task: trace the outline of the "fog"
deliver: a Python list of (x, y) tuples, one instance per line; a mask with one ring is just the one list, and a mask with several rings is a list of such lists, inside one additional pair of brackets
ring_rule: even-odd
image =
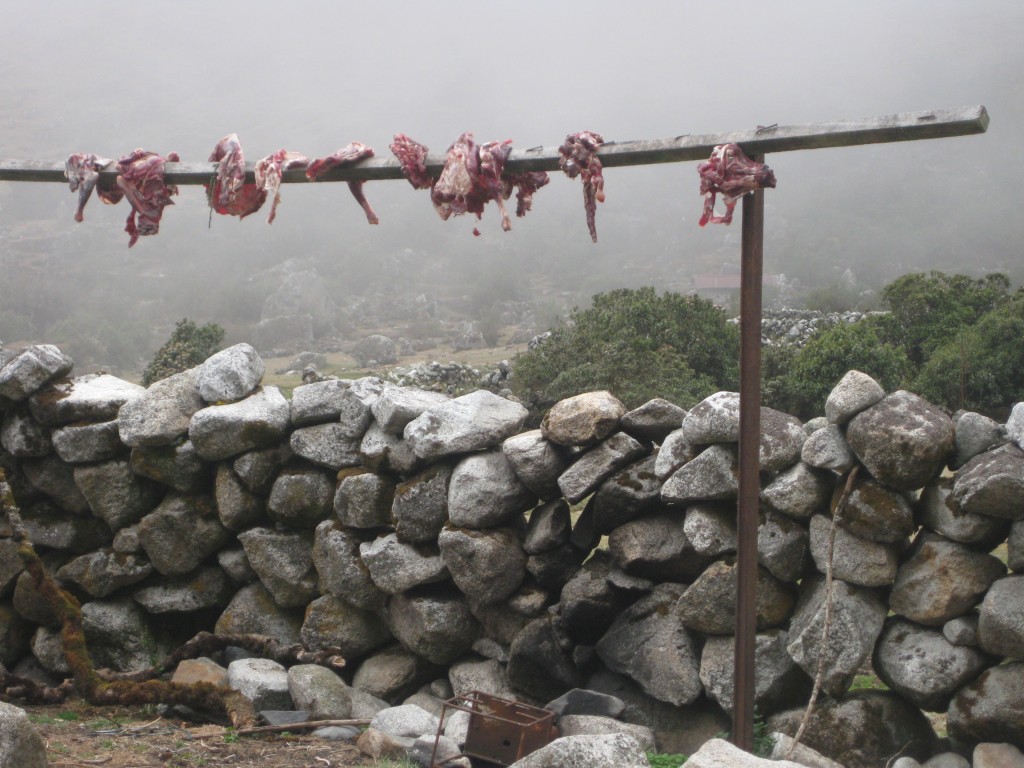
[[(1017, 214), (1024, 128), (1024, 6), (1012, 0), (868, 2), (558, 2), (333, 3), (64, 1), (29, 3), (0, 0), (5, 43), (0, 53), (0, 158), (60, 161), (77, 150), (116, 158), (138, 147), (204, 161), (222, 135), (237, 131), (249, 161), (285, 146), (316, 158), (358, 139), (386, 157), (393, 133), (404, 132), (438, 152), (467, 129), (481, 141), (512, 138), (517, 148), (558, 145), (569, 132), (590, 129), (618, 141), (874, 116), (900, 112), (985, 104), (993, 122), (981, 136), (770, 155), (779, 187), (766, 193), (765, 270), (808, 288), (843, 281), (867, 292), (908, 271), (1005, 272), (1021, 283), (1024, 219)], [(155, 235), (128, 249), (123, 227), (128, 208), (91, 202), (80, 225), (72, 220), (76, 197), (63, 184), (0, 182), (0, 340), (79, 344), (79, 356), (97, 364), (146, 358), (182, 316), (226, 326), (229, 341), (245, 339), (284, 269), (315, 268), (340, 308), (370, 294), (394, 302), (396, 313), (420, 292), (469, 307), (546, 295), (562, 303), (584, 303), (595, 291), (643, 285), (686, 291), (696, 273), (734, 269), (739, 259), (739, 225), (697, 227), (701, 207), (695, 163), (608, 169), (596, 245), (587, 236), (580, 183), (557, 174), (536, 196), (532, 213), (502, 233), (497, 211), (440, 221), (425, 193), (400, 181), (370, 182), (365, 190), (382, 223), (371, 228), (343, 184), (287, 185), (273, 226), (259, 213), (242, 221), (210, 214), (201, 187), (183, 187)]]

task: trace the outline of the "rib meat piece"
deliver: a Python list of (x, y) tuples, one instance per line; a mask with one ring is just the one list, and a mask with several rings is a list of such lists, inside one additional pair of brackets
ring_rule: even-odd
[(139, 237), (157, 234), (164, 207), (174, 204), (170, 198), (178, 193), (177, 186), (164, 183), (164, 168), (166, 162), (180, 162), (177, 153), (169, 153), (167, 158), (140, 148), (118, 160), (119, 174), (115, 184), (128, 200), (132, 208), (127, 220), (125, 231), (130, 235), (129, 248), (134, 245)]
[[(306, 172), (307, 178), (314, 181), (331, 169), (341, 165), (354, 163), (374, 155), (373, 149), (359, 142), (352, 142), (328, 157), (313, 160), (308, 166)], [(367, 219), (370, 224), (379, 224), (379, 219), (364, 196), (362, 188), (364, 183), (361, 179), (348, 182), (349, 189), (366, 214)]]
[(479, 161), (472, 133), (465, 132), (449, 147), (441, 174), (431, 190), (431, 198), (435, 208), (442, 219), (447, 220), (452, 214), (459, 215), (466, 213), (468, 209), (467, 199), (474, 190), (474, 180), (478, 173)]
[(602, 135), (589, 131), (583, 131), (567, 135), (566, 140), (558, 150), (562, 156), (559, 162), (561, 168), (569, 178), (574, 178), (578, 175), (582, 176), (584, 188), (584, 201), (588, 226), (593, 242), (597, 243), (596, 224), (596, 202), (604, 202), (605, 198), (603, 189), (604, 183), (601, 163), (597, 155), (600, 147), (604, 142)]
[[(746, 156), (736, 143), (715, 146), (709, 160), (700, 163), (697, 170), (700, 176), (700, 192), (705, 197), (703, 213), (699, 221), (701, 227), (705, 226), (708, 222), (730, 224), (736, 203), (742, 196), (759, 188), (776, 188), (776, 179), (773, 172), (766, 164), (755, 161)], [(726, 211), (723, 216), (714, 215), (714, 209), (717, 193), (722, 193)]]
[(433, 178), (428, 175), (424, 161), (428, 152), (427, 147), (417, 142), (404, 134), (398, 133), (389, 147), (400, 163), (403, 174), (415, 189), (430, 189), (434, 183)]
[(67, 158), (65, 168), (65, 176), (69, 182), (70, 192), (79, 191), (78, 203), (74, 217), (76, 222), (82, 222), (84, 218), (84, 209), (99, 179), (99, 171), (113, 161), (109, 159), (101, 158), (94, 154), (80, 153), (74, 153)]
[(238, 216), (240, 219), (257, 211), (265, 201), (267, 193), (257, 185), (245, 183), (245, 165), (244, 156), (237, 134), (232, 133), (220, 140), (209, 158), (210, 162), (219, 162), (212, 187), (208, 188), (208, 197), (211, 206), (218, 214)]
[(282, 149), (260, 160), (255, 167), (255, 176), (256, 186), (267, 195), (273, 194), (270, 210), (267, 219), (268, 224), (272, 223), (276, 215), (276, 209), (280, 201), (280, 188), (283, 171), (294, 169), (306, 168), (310, 160), (300, 153)]

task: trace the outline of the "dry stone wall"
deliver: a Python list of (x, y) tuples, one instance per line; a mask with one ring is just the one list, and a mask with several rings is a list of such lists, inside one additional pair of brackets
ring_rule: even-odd
[[(10, 356), (0, 369), (0, 455), (35, 544), (56, 576), (82, 600), (86, 631), (99, 663), (122, 671), (148, 665), (166, 649), (200, 629), (262, 633), (314, 647), (339, 646), (349, 659), (345, 681), (368, 694), (398, 704), (441, 676), (457, 694), (476, 689), (542, 703), (578, 687), (616, 695), (626, 704), (623, 719), (653, 727), (663, 750), (688, 752), (727, 726), (731, 710), (735, 584), (738, 394), (720, 391), (688, 411), (658, 399), (630, 412), (608, 392), (590, 392), (555, 405), (537, 429), (525, 429), (526, 408), (484, 390), (456, 398), (369, 378), (311, 383), (296, 388), (290, 401), (273, 386), (259, 386), (264, 364), (248, 345), (235, 346), (146, 389), (105, 374), (69, 378), (71, 359), (44, 344)], [(868, 376), (851, 370), (829, 396), (824, 416), (804, 424), (784, 413), (762, 408), (755, 693), (758, 710), (773, 728), (793, 735), (817, 673), (825, 692), (804, 741), (847, 766), (870, 765), (901, 750), (924, 759), (938, 749), (926, 712), (948, 713), (949, 736), (959, 744), (1006, 740), (1024, 749), (1024, 404), (1017, 404), (1005, 426), (972, 412), (951, 417), (908, 391), (886, 393)], [(21, 571), (10, 539), (0, 538), (0, 663), (25, 675), (66, 675), (53, 618)], [(852, 684), (870, 665), (890, 690), (850, 691)], [(840, 507), (845, 478), (856, 468), (850, 494)]]

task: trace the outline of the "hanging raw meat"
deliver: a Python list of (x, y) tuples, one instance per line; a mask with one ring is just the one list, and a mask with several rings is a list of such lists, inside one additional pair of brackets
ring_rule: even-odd
[(70, 191), (79, 193), (78, 202), (74, 218), (76, 222), (82, 222), (84, 218), (84, 209), (99, 179), (99, 171), (113, 161), (105, 158), (101, 158), (94, 154), (80, 153), (74, 153), (67, 158), (65, 166), (65, 176), (69, 182)]
[(213, 184), (207, 191), (210, 205), (219, 214), (237, 216), (241, 219), (257, 211), (263, 204), (267, 196), (267, 192), (254, 183), (245, 184), (245, 166), (244, 155), (237, 134), (232, 133), (220, 140), (209, 158), (210, 162), (219, 162)]
[[(328, 157), (313, 160), (308, 166), (306, 175), (310, 180), (315, 181), (326, 172), (340, 165), (351, 164), (375, 155), (373, 149), (358, 142), (352, 142)], [(369, 223), (375, 225), (379, 223), (379, 219), (365, 197), (362, 189), (364, 182), (360, 180), (348, 181), (349, 189), (364, 211)]]
[[(129, 248), (134, 245), (139, 237), (157, 234), (164, 207), (174, 204), (170, 198), (178, 192), (177, 187), (164, 183), (164, 167), (166, 162), (180, 162), (177, 153), (169, 153), (166, 158), (155, 153), (139, 149), (118, 160), (119, 173), (116, 182), (118, 188), (128, 200), (132, 208), (124, 230), (130, 235)], [(101, 189), (101, 197), (110, 202), (116, 202), (113, 195), (104, 196)]]
[(537, 172), (528, 172), (517, 174), (506, 174), (503, 179), (503, 186), (502, 197), (507, 200), (511, 195), (513, 188), (516, 188), (517, 208), (516, 213), (517, 217), (523, 217), (532, 207), (533, 194), (540, 188), (548, 184), (550, 180), (549, 175), (543, 171)]
[(582, 176), (584, 190), (584, 201), (588, 226), (593, 242), (597, 242), (596, 226), (595, 219), (597, 202), (604, 202), (605, 198), (603, 189), (604, 183), (601, 163), (598, 157), (599, 148), (604, 142), (602, 135), (589, 131), (584, 131), (567, 135), (566, 140), (558, 150), (562, 156), (559, 162), (561, 168), (569, 178), (574, 178), (578, 175)]
[[(493, 200), (498, 205), (503, 231), (511, 230), (511, 222), (503, 202), (510, 197), (513, 188), (518, 188), (517, 216), (524, 216), (531, 206), (533, 192), (548, 182), (548, 175), (542, 172), (503, 176), (504, 167), (511, 150), (512, 140), (493, 141), (477, 146), (471, 132), (465, 132), (448, 148), (443, 169), (436, 182), (428, 175), (425, 163), (428, 148), (403, 134), (396, 134), (390, 148), (401, 164), (403, 174), (417, 190), (431, 188), (431, 199), (438, 214), (444, 221), (453, 215), (472, 213), (480, 219), (487, 203)], [(474, 236), (480, 234), (479, 229), (473, 229)]]
[[(736, 143), (715, 146), (709, 160), (700, 163), (697, 170), (700, 176), (700, 192), (705, 197), (703, 213), (699, 221), (701, 227), (705, 226), (708, 222), (730, 224), (736, 203), (742, 196), (759, 188), (776, 188), (776, 180), (773, 172), (766, 164), (755, 161), (746, 156)], [(714, 215), (714, 209), (717, 192), (722, 194), (726, 209), (725, 215), (720, 216)]]
[(280, 201), (280, 189), (283, 171), (306, 168), (309, 164), (309, 159), (300, 153), (282, 149), (260, 160), (255, 167), (255, 176), (256, 186), (267, 195), (273, 195), (266, 223), (272, 223), (276, 215), (276, 209)]
[(427, 174), (427, 170), (424, 162), (428, 152), (427, 147), (417, 142), (404, 134), (395, 134), (393, 142), (389, 147), (399, 161), (403, 174), (415, 189), (430, 189), (434, 183), (434, 179)]

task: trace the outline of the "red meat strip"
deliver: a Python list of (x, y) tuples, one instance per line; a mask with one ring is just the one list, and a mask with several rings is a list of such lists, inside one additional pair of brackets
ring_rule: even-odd
[(433, 178), (429, 176), (424, 162), (428, 151), (427, 147), (417, 142), (404, 134), (396, 134), (390, 148), (400, 163), (403, 174), (415, 189), (430, 189), (434, 183)]
[(99, 179), (99, 171), (113, 161), (109, 159), (101, 158), (94, 154), (80, 153), (74, 153), (67, 158), (65, 168), (65, 176), (69, 182), (70, 191), (79, 193), (78, 202), (74, 218), (76, 222), (82, 222), (84, 218), (84, 209)]
[[(133, 207), (127, 219), (125, 230), (130, 236), (129, 247), (134, 245), (139, 237), (157, 234), (164, 207), (174, 204), (170, 198), (178, 192), (177, 187), (164, 183), (164, 168), (166, 162), (180, 162), (177, 153), (169, 153), (166, 158), (155, 153), (139, 149), (118, 160), (119, 175), (116, 182), (119, 189)], [(112, 196), (108, 196), (110, 202), (116, 202)]]
[(272, 223), (276, 215), (276, 209), (280, 201), (280, 188), (283, 172), (287, 170), (305, 168), (309, 165), (309, 159), (300, 153), (282, 149), (260, 160), (255, 167), (255, 174), (256, 186), (267, 195), (273, 194), (270, 210), (268, 214), (267, 223)]
[[(715, 146), (709, 160), (700, 163), (697, 170), (700, 176), (700, 192), (705, 197), (703, 213), (699, 221), (701, 227), (705, 226), (708, 222), (730, 224), (736, 203), (742, 196), (759, 188), (776, 188), (776, 179), (773, 172), (766, 164), (755, 161), (746, 156), (736, 143)], [(721, 193), (727, 210), (723, 216), (714, 215), (714, 209), (717, 193)]]
[(502, 172), (506, 161), (511, 151), (511, 138), (501, 142), (494, 141), (485, 143), (478, 148), (478, 170), (468, 210), (481, 218), (484, 206), (489, 200), (495, 200), (500, 212), (502, 229), (508, 232), (511, 228), (511, 223), (504, 205), (504, 187), (502, 179)]
[(244, 155), (237, 134), (232, 133), (220, 140), (209, 158), (210, 162), (219, 162), (212, 187), (208, 189), (208, 197), (211, 206), (219, 214), (237, 216), (241, 219), (257, 211), (265, 201), (267, 193), (256, 184), (246, 184)]
[[(374, 155), (373, 149), (358, 142), (352, 142), (328, 157), (313, 160), (308, 166), (306, 172), (307, 178), (314, 181), (331, 169), (341, 165), (354, 163)], [(349, 189), (366, 214), (367, 219), (370, 224), (378, 224), (379, 220), (363, 193), (363, 180), (348, 181)]]
[(538, 172), (527, 172), (519, 174), (506, 174), (503, 180), (503, 186), (502, 197), (507, 200), (511, 195), (513, 188), (516, 188), (517, 208), (516, 213), (517, 217), (524, 217), (531, 208), (533, 195), (537, 190), (550, 182), (550, 177), (546, 172), (540, 171)]
[(561, 168), (569, 178), (574, 178), (578, 175), (582, 176), (584, 188), (584, 201), (588, 226), (593, 242), (597, 242), (596, 226), (595, 219), (597, 202), (605, 202), (604, 183), (601, 163), (597, 155), (600, 147), (604, 142), (602, 135), (589, 131), (584, 131), (567, 135), (566, 140), (558, 150), (562, 156), (559, 162)]

